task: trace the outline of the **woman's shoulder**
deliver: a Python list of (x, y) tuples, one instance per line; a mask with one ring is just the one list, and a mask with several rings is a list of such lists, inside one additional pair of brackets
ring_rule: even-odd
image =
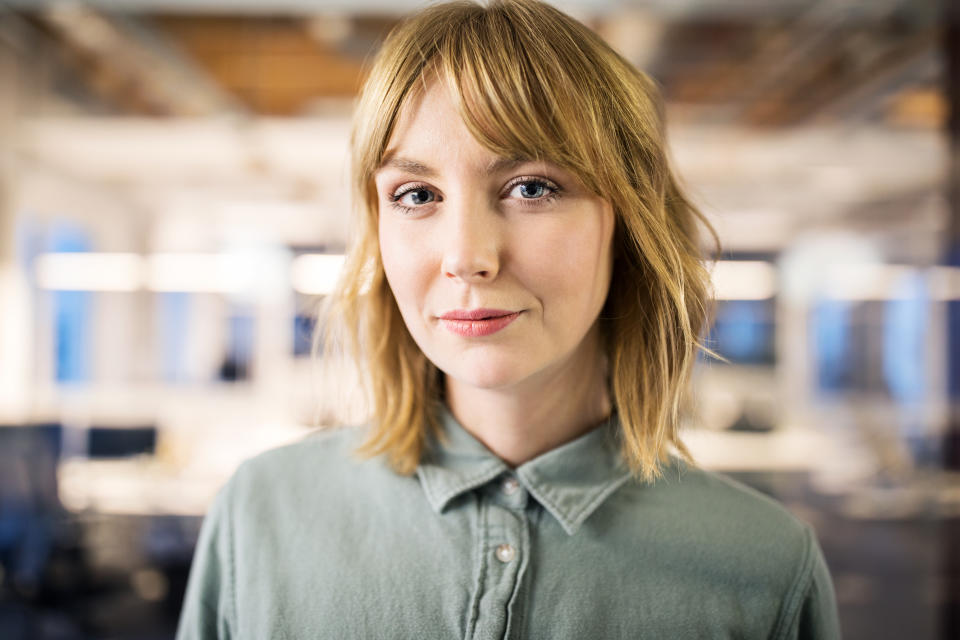
[(351, 449), (359, 445), (366, 428), (362, 426), (350, 426), (324, 427), (313, 430), (299, 439), (289, 443), (273, 447), (248, 458), (241, 463), (237, 470), (243, 469), (245, 473), (272, 473), (285, 470), (309, 467), (314, 474), (320, 469), (334, 465), (338, 465), (348, 459)]
[[(776, 500), (728, 476), (673, 460), (656, 482), (626, 481), (584, 524), (589, 540), (604, 548), (590, 560), (601, 564), (605, 556), (616, 557), (616, 567), (630, 575), (643, 576), (641, 584), (653, 584), (660, 593), (673, 593), (677, 616), (700, 611), (704, 620), (728, 620), (731, 627), (774, 630), (765, 637), (787, 638), (799, 628), (826, 630), (820, 635), (799, 637), (836, 637), (832, 587), (828, 571), (813, 528)], [(753, 633), (735, 634), (753, 637)]]
[(236, 502), (250, 507), (260, 501), (294, 500), (327, 491), (336, 495), (337, 490), (355, 486), (363, 482), (362, 478), (379, 466), (374, 459), (363, 465), (364, 473), (359, 473), (362, 462), (353, 452), (361, 443), (366, 431), (361, 425), (318, 429), (296, 441), (268, 449), (242, 461), (226, 483), (223, 490), (231, 495)]
[(670, 549), (676, 552), (676, 562), (689, 553), (695, 553), (702, 569), (716, 575), (740, 576), (744, 584), (762, 585), (774, 593), (789, 593), (788, 601), (798, 602), (814, 580), (822, 582), (827, 574), (822, 554), (813, 527), (773, 498), (726, 475), (675, 461), (657, 483), (645, 490), (636, 485), (622, 497), (636, 506), (635, 530), (648, 530), (652, 542), (660, 549)]
[(629, 483), (616, 499), (631, 524), (627, 526), (653, 542), (663, 542), (665, 547), (685, 553), (684, 549), (709, 549), (717, 563), (749, 570), (754, 576), (804, 572), (818, 552), (815, 535), (811, 526), (799, 518), (776, 500), (726, 475), (674, 461), (655, 484)]
[(644, 497), (661, 507), (673, 505), (679, 516), (687, 516), (707, 527), (721, 527), (725, 530), (738, 531), (746, 526), (756, 535), (770, 533), (803, 535), (806, 524), (774, 498), (725, 474), (690, 465), (676, 458), (664, 470), (663, 475)]

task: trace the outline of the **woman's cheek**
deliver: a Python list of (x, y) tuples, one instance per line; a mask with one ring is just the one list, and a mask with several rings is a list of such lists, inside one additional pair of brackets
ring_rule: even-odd
[(381, 258), (388, 281), (400, 306), (421, 297), (427, 285), (426, 280), (430, 252), (423, 245), (423, 233), (411, 233), (411, 229), (405, 228), (410, 225), (382, 223), (380, 227), (380, 248)]

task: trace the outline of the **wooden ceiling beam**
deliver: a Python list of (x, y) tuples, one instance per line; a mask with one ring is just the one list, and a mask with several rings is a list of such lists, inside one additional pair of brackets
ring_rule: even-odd
[(138, 114), (153, 115), (198, 116), (238, 111), (239, 104), (220, 90), (217, 84), (210, 81), (170, 44), (144, 24), (130, 17), (122, 18), (101, 14), (81, 5), (57, 5), (38, 16), (73, 53), (87, 80), (107, 101)]
[[(925, 76), (915, 74), (917, 67), (915, 63), (933, 55), (937, 39), (934, 33), (926, 31), (893, 36), (874, 42), (874, 51), (863, 51), (863, 44), (846, 47), (841, 44), (830, 47), (815, 59), (811, 60), (768, 94), (748, 105), (742, 116), (744, 121), (754, 126), (790, 126), (810, 121), (844, 117), (855, 118), (883, 104), (880, 99), (926, 80)], [(853, 40), (858, 31), (868, 38), (874, 29), (869, 26), (845, 34), (844, 41)], [(862, 92), (862, 96), (857, 100), (857, 92)]]
[(313, 101), (325, 98), (352, 98), (357, 92), (362, 80), (362, 60), (343, 54), (310, 33), (306, 22), (293, 18), (273, 18), (178, 16), (162, 16), (155, 21), (170, 37), (175, 39), (224, 89), (244, 102), (254, 112), (269, 115), (296, 115), (308, 109)]

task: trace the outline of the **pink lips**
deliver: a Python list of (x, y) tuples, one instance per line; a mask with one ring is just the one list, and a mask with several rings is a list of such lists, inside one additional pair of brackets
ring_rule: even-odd
[(503, 329), (519, 317), (520, 313), (507, 310), (481, 308), (470, 310), (458, 310), (446, 313), (439, 317), (447, 329), (456, 334), (466, 337), (480, 337), (490, 335)]

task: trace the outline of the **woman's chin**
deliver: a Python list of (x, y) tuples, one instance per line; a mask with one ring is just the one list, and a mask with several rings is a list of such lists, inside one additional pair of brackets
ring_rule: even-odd
[(515, 363), (479, 363), (461, 362), (443, 369), (450, 381), (456, 384), (478, 389), (493, 390), (504, 390), (515, 386), (527, 377), (528, 373)]

